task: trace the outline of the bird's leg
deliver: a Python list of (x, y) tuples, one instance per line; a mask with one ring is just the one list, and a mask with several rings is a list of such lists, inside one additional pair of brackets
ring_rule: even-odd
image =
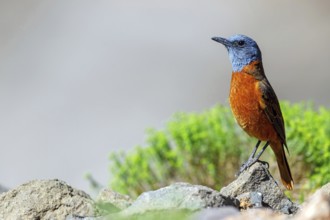
[(256, 152), (261, 142), (259, 139), (254, 149), (249, 157), (248, 161), (252, 159), (253, 158), (254, 158)]
[(254, 149), (250, 155), (247, 161), (244, 163), (243, 164), (240, 168), (239, 172), (235, 174), (237, 175), (235, 176), (239, 176), (243, 171), (249, 167), (254, 158), (255, 154), (256, 153), (261, 142), (261, 140), (258, 140), (258, 141)]
[(265, 151), (269, 144), (269, 141), (267, 141), (265, 145), (264, 145), (262, 149), (256, 156), (255, 158), (255, 154), (261, 142), (260, 139), (255, 147), (255, 148), (247, 161), (247, 162), (244, 163), (241, 167), (239, 171), (236, 175), (237, 176), (238, 176), (245, 170), (251, 166), (258, 161), (263, 152)]
[(270, 144), (268, 140), (262, 149), (257, 155), (254, 159), (256, 161), (254, 163), (259, 159), (262, 154), (266, 149), (269, 145)]

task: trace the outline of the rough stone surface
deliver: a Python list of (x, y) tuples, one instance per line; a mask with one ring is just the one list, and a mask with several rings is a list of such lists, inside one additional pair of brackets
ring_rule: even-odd
[(116, 207), (121, 210), (126, 208), (130, 206), (133, 202), (133, 200), (127, 195), (123, 195), (114, 191), (110, 189), (103, 189), (99, 194), (96, 200), (98, 202), (106, 203), (110, 203)]
[(37, 180), (29, 182), (0, 195), (0, 219), (54, 219), (77, 220), (131, 219), (132, 215), (142, 215), (140, 219), (163, 219), (164, 215), (169, 219), (206, 220), (253, 220), (257, 219), (266, 220), (330, 220), (330, 184), (325, 185), (314, 194), (302, 207), (296, 215), (286, 215), (299, 207), (290, 201), (279, 188), (263, 164), (257, 163), (243, 173), (233, 182), (219, 192), (204, 186), (181, 183), (176, 183), (158, 190), (143, 193), (134, 203), (129, 196), (120, 194), (108, 189), (103, 190), (96, 200), (110, 203), (120, 210), (103, 217), (94, 217), (93, 202), (87, 194), (79, 190), (74, 189), (63, 182), (58, 180)]
[(0, 195), (0, 219), (65, 219), (67, 215), (93, 216), (93, 203), (90, 197), (82, 191), (75, 189), (63, 182), (58, 180), (33, 180), (7, 192)]
[(174, 210), (183, 209), (194, 211), (197, 210), (210, 207), (232, 206), (236, 206), (239, 204), (236, 200), (229, 197), (222, 196), (219, 192), (204, 186), (197, 185), (193, 185), (186, 183), (176, 183), (169, 186), (160, 189), (155, 191), (146, 192), (140, 195), (134, 203), (129, 207), (121, 212), (122, 215), (126, 215), (141, 214), (150, 211)]
[(262, 197), (262, 203), (263, 207), (269, 207), (273, 209), (277, 210), (283, 213), (288, 214), (296, 213), (299, 209), (298, 205), (293, 203), (290, 199), (287, 198), (269, 172), (267, 166), (261, 163), (257, 162), (248, 169), (242, 173), (238, 178), (227, 186), (221, 189), (220, 193), (224, 196), (231, 197), (237, 197), (242, 194), (254, 192), (261, 193)]
[(240, 207), (241, 209), (254, 208), (259, 208), (263, 207), (262, 204), (262, 194), (258, 192), (248, 192), (250, 193), (246, 193), (240, 194), (240, 195), (236, 197), (239, 201), (240, 203)]

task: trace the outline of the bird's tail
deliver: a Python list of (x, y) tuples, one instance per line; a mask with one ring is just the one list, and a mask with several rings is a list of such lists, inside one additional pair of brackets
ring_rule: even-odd
[(289, 190), (293, 190), (293, 186), (294, 184), (290, 169), (285, 153), (283, 145), (281, 142), (277, 142), (275, 143), (271, 143), (271, 146), (275, 154), (280, 172), (281, 180), (284, 186)]

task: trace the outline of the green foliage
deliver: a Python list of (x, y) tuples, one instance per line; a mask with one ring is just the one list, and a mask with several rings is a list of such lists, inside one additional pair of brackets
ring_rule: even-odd
[(330, 181), (330, 171), (329, 173), (330, 165), (330, 110), (323, 107), (320, 107), (316, 112), (313, 105), (301, 103), (300, 104), (290, 105), (287, 103), (283, 103), (282, 109), (286, 117), (286, 128), (288, 144), (292, 153), (291, 166), (293, 166), (298, 179), (302, 179), (307, 178), (308, 189), (314, 189)]
[[(148, 129), (146, 147), (138, 146), (132, 151), (127, 153), (121, 152), (111, 154), (110, 159), (111, 163), (110, 168), (112, 180), (110, 184), (113, 189), (123, 193), (135, 196), (147, 190), (156, 189), (174, 182), (181, 181), (204, 185), (217, 189), (232, 181), (239, 167), (247, 158), (256, 143), (256, 139), (248, 137), (236, 123), (228, 107), (218, 105), (202, 113), (178, 113), (173, 116), (162, 130)], [(330, 166), (330, 111), (322, 107), (316, 112), (312, 105), (303, 103), (291, 105), (282, 101), (281, 105), (286, 124), (287, 141), (290, 152), (289, 161), (295, 181), (298, 185), (308, 180), (309, 188), (314, 188), (330, 181), (330, 174), (328, 170)], [(268, 150), (263, 159), (269, 162), (272, 173), (278, 172), (273, 154)]]

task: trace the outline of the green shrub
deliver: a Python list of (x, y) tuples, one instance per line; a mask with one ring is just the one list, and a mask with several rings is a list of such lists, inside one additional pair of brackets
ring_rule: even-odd
[[(181, 181), (204, 185), (217, 189), (233, 180), (238, 168), (247, 158), (256, 143), (256, 139), (248, 137), (236, 123), (229, 108), (219, 105), (201, 113), (178, 113), (173, 116), (162, 130), (148, 129), (147, 134), (146, 147), (138, 146), (132, 151), (126, 153), (122, 152), (111, 153), (110, 159), (111, 163), (110, 167), (111, 177), (110, 187), (117, 191), (135, 196), (147, 190), (156, 189), (174, 182)], [(312, 105), (303, 103), (291, 105), (283, 101), (281, 105), (286, 124), (287, 140), (290, 152), (289, 161), (296, 184), (299, 189), (303, 186), (312, 189), (330, 181), (330, 174), (328, 170), (330, 166), (330, 111), (322, 107), (316, 112)], [(278, 173), (275, 159), (272, 152), (268, 148), (262, 159), (270, 163), (271, 173)]]
[(286, 120), (286, 129), (288, 144), (292, 153), (292, 159), (290, 159), (296, 179), (306, 183), (308, 188), (314, 189), (330, 181), (330, 171), (329, 173), (330, 165), (330, 110), (323, 107), (321, 107), (316, 111), (313, 105), (303, 103), (292, 105), (287, 104), (289, 103), (283, 103), (282, 108)]

